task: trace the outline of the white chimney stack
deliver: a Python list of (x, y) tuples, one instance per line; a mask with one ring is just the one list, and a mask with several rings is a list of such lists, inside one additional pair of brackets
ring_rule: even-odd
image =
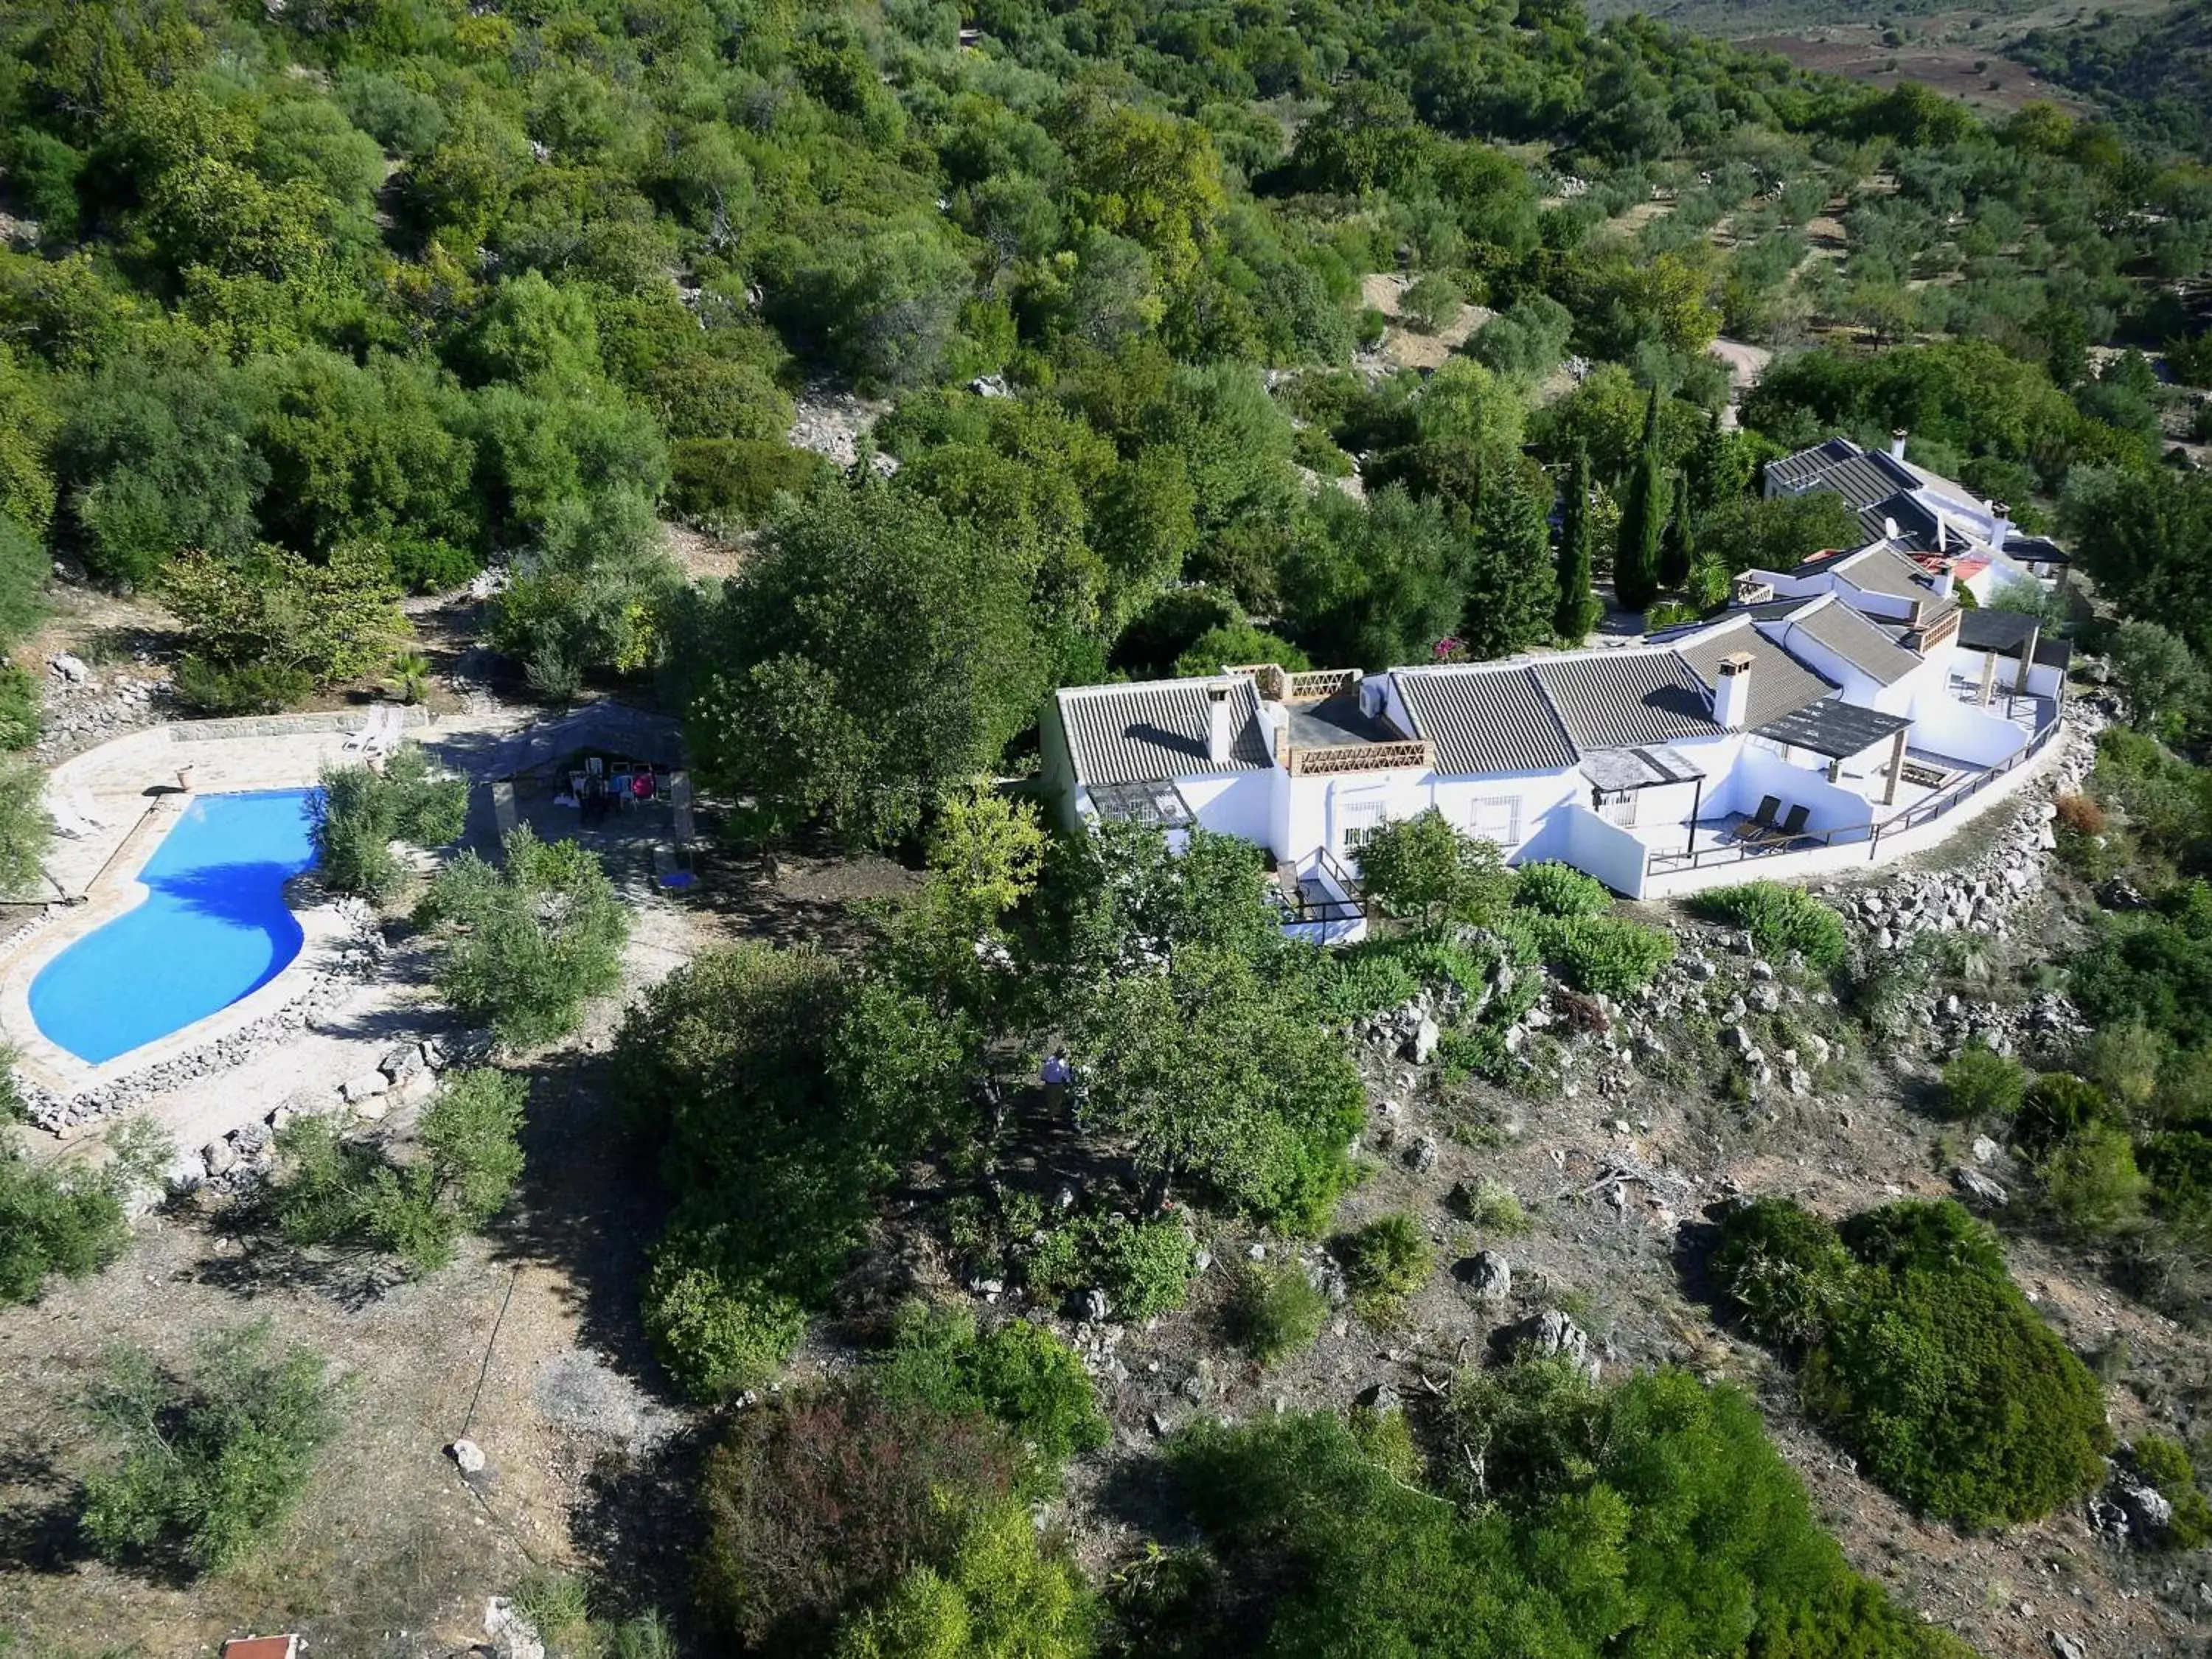
[(2009, 517), (2009, 503), (1992, 501), (1990, 508), (1991, 520), (1990, 544), (1997, 552), (2003, 552), (2013, 527)]
[(1729, 730), (1743, 730), (1747, 720), (1749, 700), (1749, 677), (1753, 660), (1750, 653), (1739, 652), (1723, 658), (1718, 665), (1713, 702), (1713, 718), (1716, 723)]
[(1905, 459), (1908, 436), (1907, 428), (1899, 428), (1893, 430), (1890, 440), (1889, 453), (1893, 459), (1901, 461)]
[(1234, 682), (1216, 681), (1207, 684), (1206, 693), (1208, 702), (1208, 761), (1216, 767), (1225, 767), (1231, 760), (1233, 739), (1232, 714), (1230, 700)]
[(1936, 599), (1947, 600), (1954, 597), (1955, 583), (1955, 574), (1952, 564), (1947, 561), (1937, 568), (1934, 577), (1933, 592)]

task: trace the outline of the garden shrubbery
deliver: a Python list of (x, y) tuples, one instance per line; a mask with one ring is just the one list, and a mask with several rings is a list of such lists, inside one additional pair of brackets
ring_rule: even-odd
[(1954, 1203), (1898, 1202), (1855, 1216), (1839, 1231), (1790, 1200), (1767, 1199), (1735, 1208), (1724, 1218), (1711, 1271), (1748, 1330), (1801, 1359), (1800, 1389), (1808, 1411), (1856, 1456), (1863, 1472), (1916, 1509), (1971, 1526), (2034, 1519), (2078, 1497), (2099, 1480), (2109, 1437), (2097, 1381), (2027, 1303), (2007, 1275), (1994, 1237)]
[(457, 1010), (487, 1020), (501, 1041), (517, 1047), (551, 1041), (574, 1030), (587, 1001), (611, 992), (620, 983), (622, 949), (629, 936), (629, 915), (592, 851), (575, 841), (543, 842), (526, 825), (507, 835), (498, 866), (468, 851), (439, 872), (421, 912), (439, 932), (438, 989)]
[(321, 1356), (299, 1344), (278, 1350), (267, 1320), (201, 1340), (190, 1373), (173, 1373), (141, 1349), (119, 1350), (86, 1400), (90, 1425), (117, 1453), (117, 1461), (86, 1481), (82, 1523), (94, 1550), (109, 1561), (204, 1573), (239, 1565), (279, 1528), (307, 1487), (316, 1454), (339, 1428), (338, 1388)]
[(392, 753), (380, 773), (366, 766), (325, 767), (313, 807), (313, 833), (321, 880), (334, 890), (383, 899), (398, 890), (406, 873), (389, 846), (395, 840), (425, 848), (441, 847), (459, 838), (465, 824), (470, 787), (464, 778), (439, 775), (420, 745), (407, 743)]
[(132, 1119), (109, 1133), (112, 1157), (97, 1169), (77, 1158), (36, 1164), (24, 1157), (0, 1125), (0, 1305), (34, 1302), (52, 1276), (79, 1279), (104, 1268), (122, 1255), (131, 1237), (125, 1201), (133, 1188), (158, 1177), (171, 1156), (170, 1144), (149, 1119)]
[(1707, 890), (1692, 902), (1697, 912), (1747, 931), (1765, 955), (1779, 957), (1791, 951), (1801, 953), (1808, 966), (1825, 972), (1842, 968), (1848, 957), (1848, 941), (1841, 915), (1830, 906), (1801, 889), (1772, 881), (1757, 881)]
[(276, 1136), (278, 1166), (264, 1200), (270, 1218), (289, 1242), (300, 1245), (353, 1244), (389, 1254), (413, 1277), (435, 1272), (450, 1262), (460, 1237), (480, 1229), (508, 1203), (524, 1168), (519, 1137), (528, 1085), (521, 1076), (485, 1068), (450, 1073), (417, 1122), (410, 1157), (399, 1162), (368, 1142), (346, 1139), (333, 1117), (319, 1115), (295, 1116)]
[(1303, 1349), (1314, 1340), (1328, 1319), (1328, 1298), (1295, 1261), (1285, 1263), (1246, 1262), (1235, 1268), (1224, 1314), (1224, 1325), (1231, 1339), (1265, 1365)]
[(1862, 1659), (1968, 1659), (1965, 1645), (1892, 1602), (1878, 1585), (1853, 1573), (1814, 1520), (1802, 1485), (1767, 1441), (1755, 1406), (1740, 1392), (1665, 1370), (1601, 1389), (1564, 1364), (1533, 1361), (1499, 1374), (1471, 1373), (1452, 1394), (1430, 1486), (1387, 1435), (1358, 1432), (1331, 1413), (1293, 1414), (1238, 1428), (1199, 1424), (1170, 1447), (1177, 1491), (1203, 1533), (1203, 1547), (1166, 1573), (1125, 1578), (1116, 1603), (1133, 1651), (1278, 1656), (1516, 1652), (1574, 1658), (1610, 1652), (1853, 1654)]
[(1389, 1316), (1427, 1280), (1435, 1265), (1435, 1251), (1422, 1224), (1410, 1213), (1396, 1212), (1382, 1216), (1334, 1240), (1334, 1248), (1344, 1268), (1346, 1279), (1362, 1310), (1372, 1316)]
[(1945, 1066), (1942, 1079), (1942, 1103), (1944, 1115), (1957, 1121), (1991, 1118), (2008, 1120), (2019, 1110), (2029, 1078), (2025, 1067), (2011, 1056), (1997, 1054), (1983, 1044), (1970, 1042)]

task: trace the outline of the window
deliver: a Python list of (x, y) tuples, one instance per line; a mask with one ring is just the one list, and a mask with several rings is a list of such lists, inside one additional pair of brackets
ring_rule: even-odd
[(1503, 851), (1510, 851), (1520, 845), (1520, 799), (1516, 796), (1480, 799), (1474, 802), (1470, 811), (1469, 831), (1474, 837), (1494, 842)]
[(1339, 808), (1341, 842), (1346, 854), (1356, 854), (1358, 848), (1387, 822), (1386, 805), (1379, 800), (1343, 802)]

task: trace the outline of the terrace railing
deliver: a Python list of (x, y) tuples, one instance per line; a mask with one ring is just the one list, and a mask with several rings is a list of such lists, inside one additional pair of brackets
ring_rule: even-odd
[(1392, 742), (1291, 748), (1288, 753), (1287, 769), (1292, 775), (1319, 775), (1364, 771), (1430, 767), (1431, 748), (1425, 738)]
[(2037, 731), (2024, 747), (1998, 764), (1966, 775), (1887, 818), (1821, 831), (1808, 831), (1788, 838), (1769, 836), (1755, 841), (1730, 842), (1710, 848), (1670, 852), (1654, 849), (1646, 855), (1646, 875), (1663, 874), (1746, 861), (1784, 854), (1866, 842), (1870, 862), (1878, 860), (1882, 840), (1926, 824), (1950, 812), (2039, 754), (2058, 730), (2060, 722), (2053, 718)]
[(1288, 675), (1280, 699), (1289, 703), (1322, 700), (1346, 689), (1359, 680), (1360, 675), (1358, 670), (1344, 669), (1302, 672)]
[(1279, 884), (1274, 890), (1285, 914), (1284, 925), (1350, 922), (1369, 917), (1370, 908), (1356, 878), (1324, 848), (1316, 859), (1316, 869), (1336, 890), (1340, 897), (1309, 896), (1303, 881), (1288, 889)]

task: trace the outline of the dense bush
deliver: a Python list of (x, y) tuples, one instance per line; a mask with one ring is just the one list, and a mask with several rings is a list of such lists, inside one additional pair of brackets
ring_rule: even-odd
[(1346, 1279), (1364, 1312), (1382, 1316), (1393, 1313), (1426, 1281), (1435, 1265), (1435, 1251), (1422, 1224), (1410, 1213), (1398, 1212), (1386, 1214), (1333, 1240), (1333, 1248), (1343, 1266)]
[(1182, 1306), (1194, 1273), (1195, 1243), (1186, 1226), (1176, 1219), (1133, 1220), (1117, 1212), (1079, 1218), (1048, 1230), (1029, 1254), (1023, 1271), (1031, 1291), (1062, 1301), (1093, 1288), (1103, 1290), (1116, 1318), (1140, 1321)]
[(2108, 1122), (2112, 1115), (2110, 1103), (2100, 1090), (2071, 1073), (2053, 1073), (2039, 1075), (2024, 1090), (2013, 1127), (2013, 1139), (2033, 1158), (2039, 1158), (2070, 1135)]
[(1281, 1264), (1244, 1263), (1236, 1270), (1224, 1313), (1224, 1323), (1231, 1338), (1265, 1365), (1302, 1350), (1312, 1342), (1326, 1322), (1329, 1302), (1295, 1261)]
[(1014, 1495), (1023, 1454), (1006, 1429), (977, 1413), (939, 1408), (914, 1395), (887, 1393), (861, 1381), (828, 1391), (793, 1394), (739, 1415), (709, 1459), (701, 1492), (708, 1531), (702, 1559), (701, 1587), (707, 1609), (724, 1630), (757, 1651), (800, 1655), (828, 1652), (840, 1617), (890, 1593), (917, 1565), (944, 1566), (957, 1554), (975, 1513), (994, 1510)]
[(159, 1176), (171, 1156), (169, 1144), (148, 1119), (135, 1119), (109, 1134), (111, 1158), (96, 1169), (76, 1158), (41, 1164), (27, 1159), (0, 1126), (0, 1304), (36, 1301), (50, 1277), (81, 1278), (107, 1267), (126, 1249), (131, 1236), (125, 1201), (132, 1188)]
[(460, 1236), (482, 1228), (507, 1204), (524, 1168), (519, 1136), (528, 1086), (523, 1077), (485, 1068), (450, 1073), (416, 1123), (411, 1158), (397, 1162), (376, 1146), (344, 1137), (333, 1117), (318, 1115), (296, 1116), (277, 1133), (278, 1167), (264, 1200), (271, 1219), (289, 1241), (299, 1245), (355, 1244), (391, 1254), (411, 1276), (433, 1273), (450, 1262)]
[(1204, 1533), (1203, 1553), (1180, 1574), (1124, 1586), (1122, 1615), (1145, 1651), (1289, 1656), (1516, 1652), (1579, 1659), (1628, 1651), (1862, 1656), (1862, 1659), (1965, 1659), (1964, 1645), (1891, 1602), (1879, 1586), (1854, 1574), (1814, 1521), (1802, 1486), (1765, 1437), (1757, 1409), (1741, 1393), (1662, 1370), (1600, 1391), (1565, 1366), (1537, 1363), (1495, 1377), (1474, 1374), (1455, 1392), (1442, 1467), (1458, 1472), (1451, 1502), (1424, 1488), (1392, 1460), (1387, 1446), (1327, 1414), (1291, 1415), (1241, 1428), (1197, 1425), (1170, 1449), (1178, 1491)]
[(1748, 931), (1762, 951), (1771, 957), (1794, 951), (1801, 953), (1809, 966), (1826, 972), (1843, 967), (1849, 952), (1842, 917), (1831, 907), (1800, 889), (1770, 881), (1759, 881), (1707, 890), (1692, 902), (1698, 912)]
[(1601, 882), (1567, 864), (1554, 862), (1539, 862), (1521, 866), (1516, 872), (1513, 893), (1515, 904), (1549, 917), (1572, 918), (1601, 915), (1611, 910), (1613, 896)]
[(1096, 1612), (1078, 1566), (1052, 1552), (1024, 1505), (1006, 1504), (975, 1512), (943, 1565), (915, 1566), (881, 1602), (848, 1618), (838, 1632), (835, 1659), (934, 1659), (938, 1656), (976, 1656), (976, 1659), (1084, 1659), (1094, 1650)]
[(338, 1429), (337, 1389), (322, 1357), (303, 1345), (275, 1349), (269, 1321), (204, 1336), (189, 1375), (173, 1375), (142, 1349), (121, 1349), (86, 1400), (89, 1426), (119, 1453), (119, 1462), (87, 1480), (82, 1523), (94, 1548), (112, 1562), (217, 1572), (242, 1562), (280, 1528), (308, 1486), (317, 1453)]
[(1528, 930), (1538, 954), (1573, 990), (1622, 1000), (1636, 993), (1673, 958), (1675, 945), (1670, 933), (1613, 915), (1585, 915), (1563, 918), (1538, 915)]
[(397, 891), (405, 878), (405, 871), (391, 850), (391, 842), (400, 840), (423, 848), (441, 847), (459, 838), (465, 819), (469, 790), (467, 780), (438, 775), (419, 745), (408, 744), (392, 753), (380, 772), (364, 766), (325, 767), (313, 805), (313, 831), (320, 878), (332, 890), (384, 899)]
[(961, 1109), (962, 1036), (888, 988), (853, 986), (832, 961), (817, 951), (747, 945), (700, 956), (653, 988), (627, 1018), (617, 1042), (617, 1066), (643, 1138), (658, 1151), (676, 1206), (645, 1287), (645, 1322), (671, 1371), (686, 1389), (708, 1398), (765, 1382), (799, 1339), (805, 1310), (823, 1301), (865, 1232), (875, 1195), (942, 1121)]
[(1840, 1232), (1788, 1200), (1768, 1200), (1729, 1212), (1711, 1263), (1716, 1281), (1753, 1333), (1803, 1355), (1799, 1387), (1808, 1410), (1857, 1457), (1863, 1472), (1914, 1507), (1968, 1525), (2033, 1519), (2076, 1498), (2099, 1480), (2108, 1437), (2097, 1381), (2033, 1310), (2007, 1275), (1992, 1236), (1954, 1204), (1895, 1203), (1856, 1216)]
[(2191, 1459), (2180, 1442), (2165, 1435), (2148, 1434), (2138, 1436), (2124, 1451), (2128, 1465), (2171, 1503), (2172, 1511), (2163, 1537), (2152, 1541), (2175, 1550), (2193, 1550), (2212, 1539), (2212, 1503), (2198, 1483)]
[(941, 1311), (912, 1302), (900, 1310), (890, 1349), (877, 1362), (875, 1385), (890, 1395), (911, 1396), (941, 1412), (982, 1413), (1001, 1422), (1049, 1465), (1106, 1443), (1109, 1429), (1096, 1401), (1092, 1383), (1079, 1356), (1043, 1327), (1015, 1319), (980, 1332), (974, 1315), (963, 1310)]
[(1944, 1115), (1954, 1120), (2010, 1120), (2020, 1109), (2029, 1075), (2017, 1060), (1996, 1054), (1980, 1042), (1969, 1042), (1945, 1066), (1942, 1077), (1942, 1103)]
[(628, 915), (593, 852), (576, 842), (542, 842), (526, 825), (507, 835), (501, 865), (495, 867), (468, 851), (439, 872), (424, 902), (423, 914), (439, 928), (438, 987), (455, 1009), (487, 1020), (501, 1041), (517, 1046), (544, 1042), (574, 1030), (587, 1001), (613, 991), (620, 981), (621, 952), (629, 933)]

